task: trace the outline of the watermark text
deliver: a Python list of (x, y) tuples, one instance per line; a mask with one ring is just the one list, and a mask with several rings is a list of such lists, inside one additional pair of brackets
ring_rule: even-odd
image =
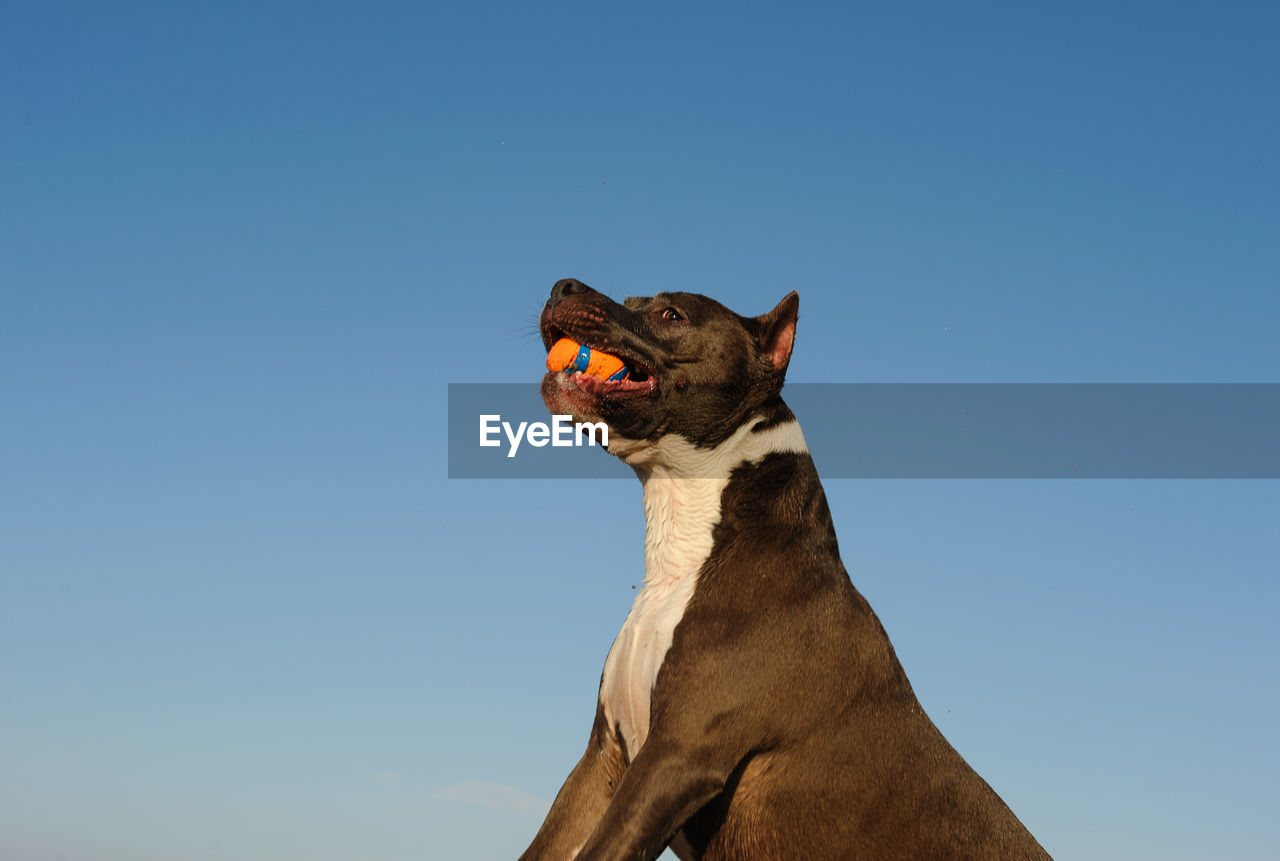
[(543, 447), (549, 444), (554, 447), (582, 446), (586, 437), (586, 445), (608, 446), (608, 429), (605, 423), (574, 422), (571, 415), (553, 415), (551, 425), (541, 422), (521, 422), (513, 427), (511, 423), (503, 420), (500, 414), (480, 414), (479, 419), (479, 444), (483, 447), (497, 447), (502, 445), (502, 435), (506, 437), (508, 449), (506, 456), (513, 459), (523, 440), (533, 447)]

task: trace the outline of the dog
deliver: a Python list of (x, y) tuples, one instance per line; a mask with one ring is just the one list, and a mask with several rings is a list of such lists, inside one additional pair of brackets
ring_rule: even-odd
[(632, 369), (628, 379), (608, 381), (566, 371), (546, 374), (540, 390), (550, 411), (608, 426), (608, 450), (632, 467), (642, 483), (646, 522), (644, 583), (605, 661), (587, 749), (566, 780), (522, 861), (649, 861), (670, 847), (682, 861), (780, 861), (784, 859), (1045, 859), (1049, 856), (1003, 801), (948, 743), (920, 706), (879, 619), (853, 585), (841, 561), (830, 510), (799, 425), (780, 395), (795, 339), (799, 297), (792, 291), (765, 315), (744, 318), (704, 295), (676, 291), (617, 303), (573, 278), (557, 281), (539, 319), (545, 346), (565, 337), (619, 357)]

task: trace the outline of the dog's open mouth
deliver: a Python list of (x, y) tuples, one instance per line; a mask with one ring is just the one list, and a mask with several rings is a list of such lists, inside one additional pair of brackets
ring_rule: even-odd
[(634, 355), (613, 345), (595, 345), (577, 340), (554, 325), (544, 327), (544, 340), (548, 345), (547, 369), (562, 389), (575, 389), (584, 394), (596, 398), (645, 394), (656, 390), (656, 380), (650, 367)]

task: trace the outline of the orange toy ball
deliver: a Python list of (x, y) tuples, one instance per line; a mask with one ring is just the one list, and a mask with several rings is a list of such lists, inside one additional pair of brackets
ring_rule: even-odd
[(624, 361), (617, 357), (601, 351), (592, 349), (568, 338), (561, 338), (552, 347), (547, 356), (546, 368), (553, 373), (564, 370), (575, 371), (604, 380), (614, 379), (625, 380), (629, 371)]
[(547, 369), (554, 373), (565, 369), (575, 364), (580, 345), (571, 339), (567, 338), (560, 338), (551, 348), (547, 356), (546, 363)]

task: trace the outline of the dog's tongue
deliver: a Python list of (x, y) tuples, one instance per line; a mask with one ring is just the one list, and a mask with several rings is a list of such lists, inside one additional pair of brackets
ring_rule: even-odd
[(624, 361), (615, 356), (586, 346), (566, 337), (559, 340), (551, 347), (546, 360), (546, 368), (553, 373), (566, 370), (575, 371), (604, 380), (623, 380), (629, 375), (629, 369)]

